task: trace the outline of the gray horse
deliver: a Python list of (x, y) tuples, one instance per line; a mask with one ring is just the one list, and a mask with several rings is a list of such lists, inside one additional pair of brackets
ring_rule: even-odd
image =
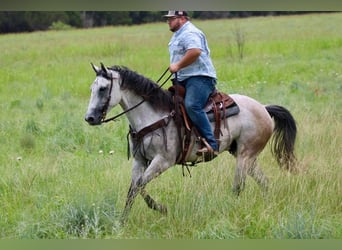
[[(97, 76), (91, 87), (91, 95), (85, 119), (90, 125), (99, 125), (104, 121), (106, 114), (115, 106), (119, 104), (128, 118), (130, 129), (130, 146), (133, 157), (132, 177), (122, 218), (125, 222), (135, 198), (139, 192), (150, 208), (166, 213), (166, 207), (154, 201), (150, 195), (146, 192), (145, 187), (149, 182), (177, 163), (177, 159), (181, 153), (181, 143), (176, 124), (173, 118), (174, 110), (173, 100), (169, 91), (164, 90), (154, 82), (135, 72), (125, 67), (115, 66), (108, 68), (101, 63), (101, 68), (91, 64)], [(234, 155), (237, 161), (233, 187), (234, 193), (239, 194), (244, 188), (247, 174), (253, 177), (261, 187), (267, 188), (267, 179), (257, 164), (257, 158), (273, 134), (273, 143), (272, 152), (280, 166), (288, 170), (293, 170), (295, 165), (294, 146), (297, 130), (295, 120), (289, 111), (283, 107), (276, 105), (265, 106), (253, 99), (244, 95), (232, 94), (231, 96), (241, 111), (236, 115), (228, 118), (226, 122), (222, 122), (219, 143), (219, 153), (227, 151)], [(195, 144), (187, 158), (188, 162), (196, 162), (200, 156), (195, 153), (199, 145)], [(152, 130), (140, 136), (142, 131), (152, 124), (160, 124)], [(194, 134), (192, 142), (197, 140)]]

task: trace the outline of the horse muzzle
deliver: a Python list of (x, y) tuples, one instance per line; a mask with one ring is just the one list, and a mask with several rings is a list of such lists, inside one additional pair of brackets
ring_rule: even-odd
[(85, 117), (85, 121), (90, 125), (94, 126), (95, 125), (100, 125), (102, 122), (102, 117), (98, 116), (100, 117), (96, 117), (92, 115), (88, 115), (88, 113)]

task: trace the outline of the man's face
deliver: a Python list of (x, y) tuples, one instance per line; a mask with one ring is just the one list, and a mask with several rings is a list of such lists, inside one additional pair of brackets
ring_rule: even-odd
[(175, 32), (181, 28), (182, 24), (183, 24), (182, 19), (183, 18), (175, 16), (173, 17), (169, 17), (167, 18), (167, 22), (169, 26), (170, 31)]

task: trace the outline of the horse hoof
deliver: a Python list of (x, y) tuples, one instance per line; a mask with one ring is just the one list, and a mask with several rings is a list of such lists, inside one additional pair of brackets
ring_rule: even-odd
[(119, 223), (120, 226), (123, 227), (126, 225), (127, 219), (128, 218), (120, 218)]
[(239, 197), (240, 193), (241, 193), (241, 189), (239, 188), (234, 188), (232, 191), (235, 196), (238, 197)]
[(158, 209), (160, 212), (161, 213), (165, 215), (167, 215), (167, 207), (166, 207), (162, 205), (160, 205)]

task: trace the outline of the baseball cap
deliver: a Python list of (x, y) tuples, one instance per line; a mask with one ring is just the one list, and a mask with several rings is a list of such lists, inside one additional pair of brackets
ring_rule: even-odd
[(165, 18), (179, 16), (186, 16), (187, 18), (188, 14), (186, 11), (181, 11), (169, 10), (167, 15), (164, 15)]

